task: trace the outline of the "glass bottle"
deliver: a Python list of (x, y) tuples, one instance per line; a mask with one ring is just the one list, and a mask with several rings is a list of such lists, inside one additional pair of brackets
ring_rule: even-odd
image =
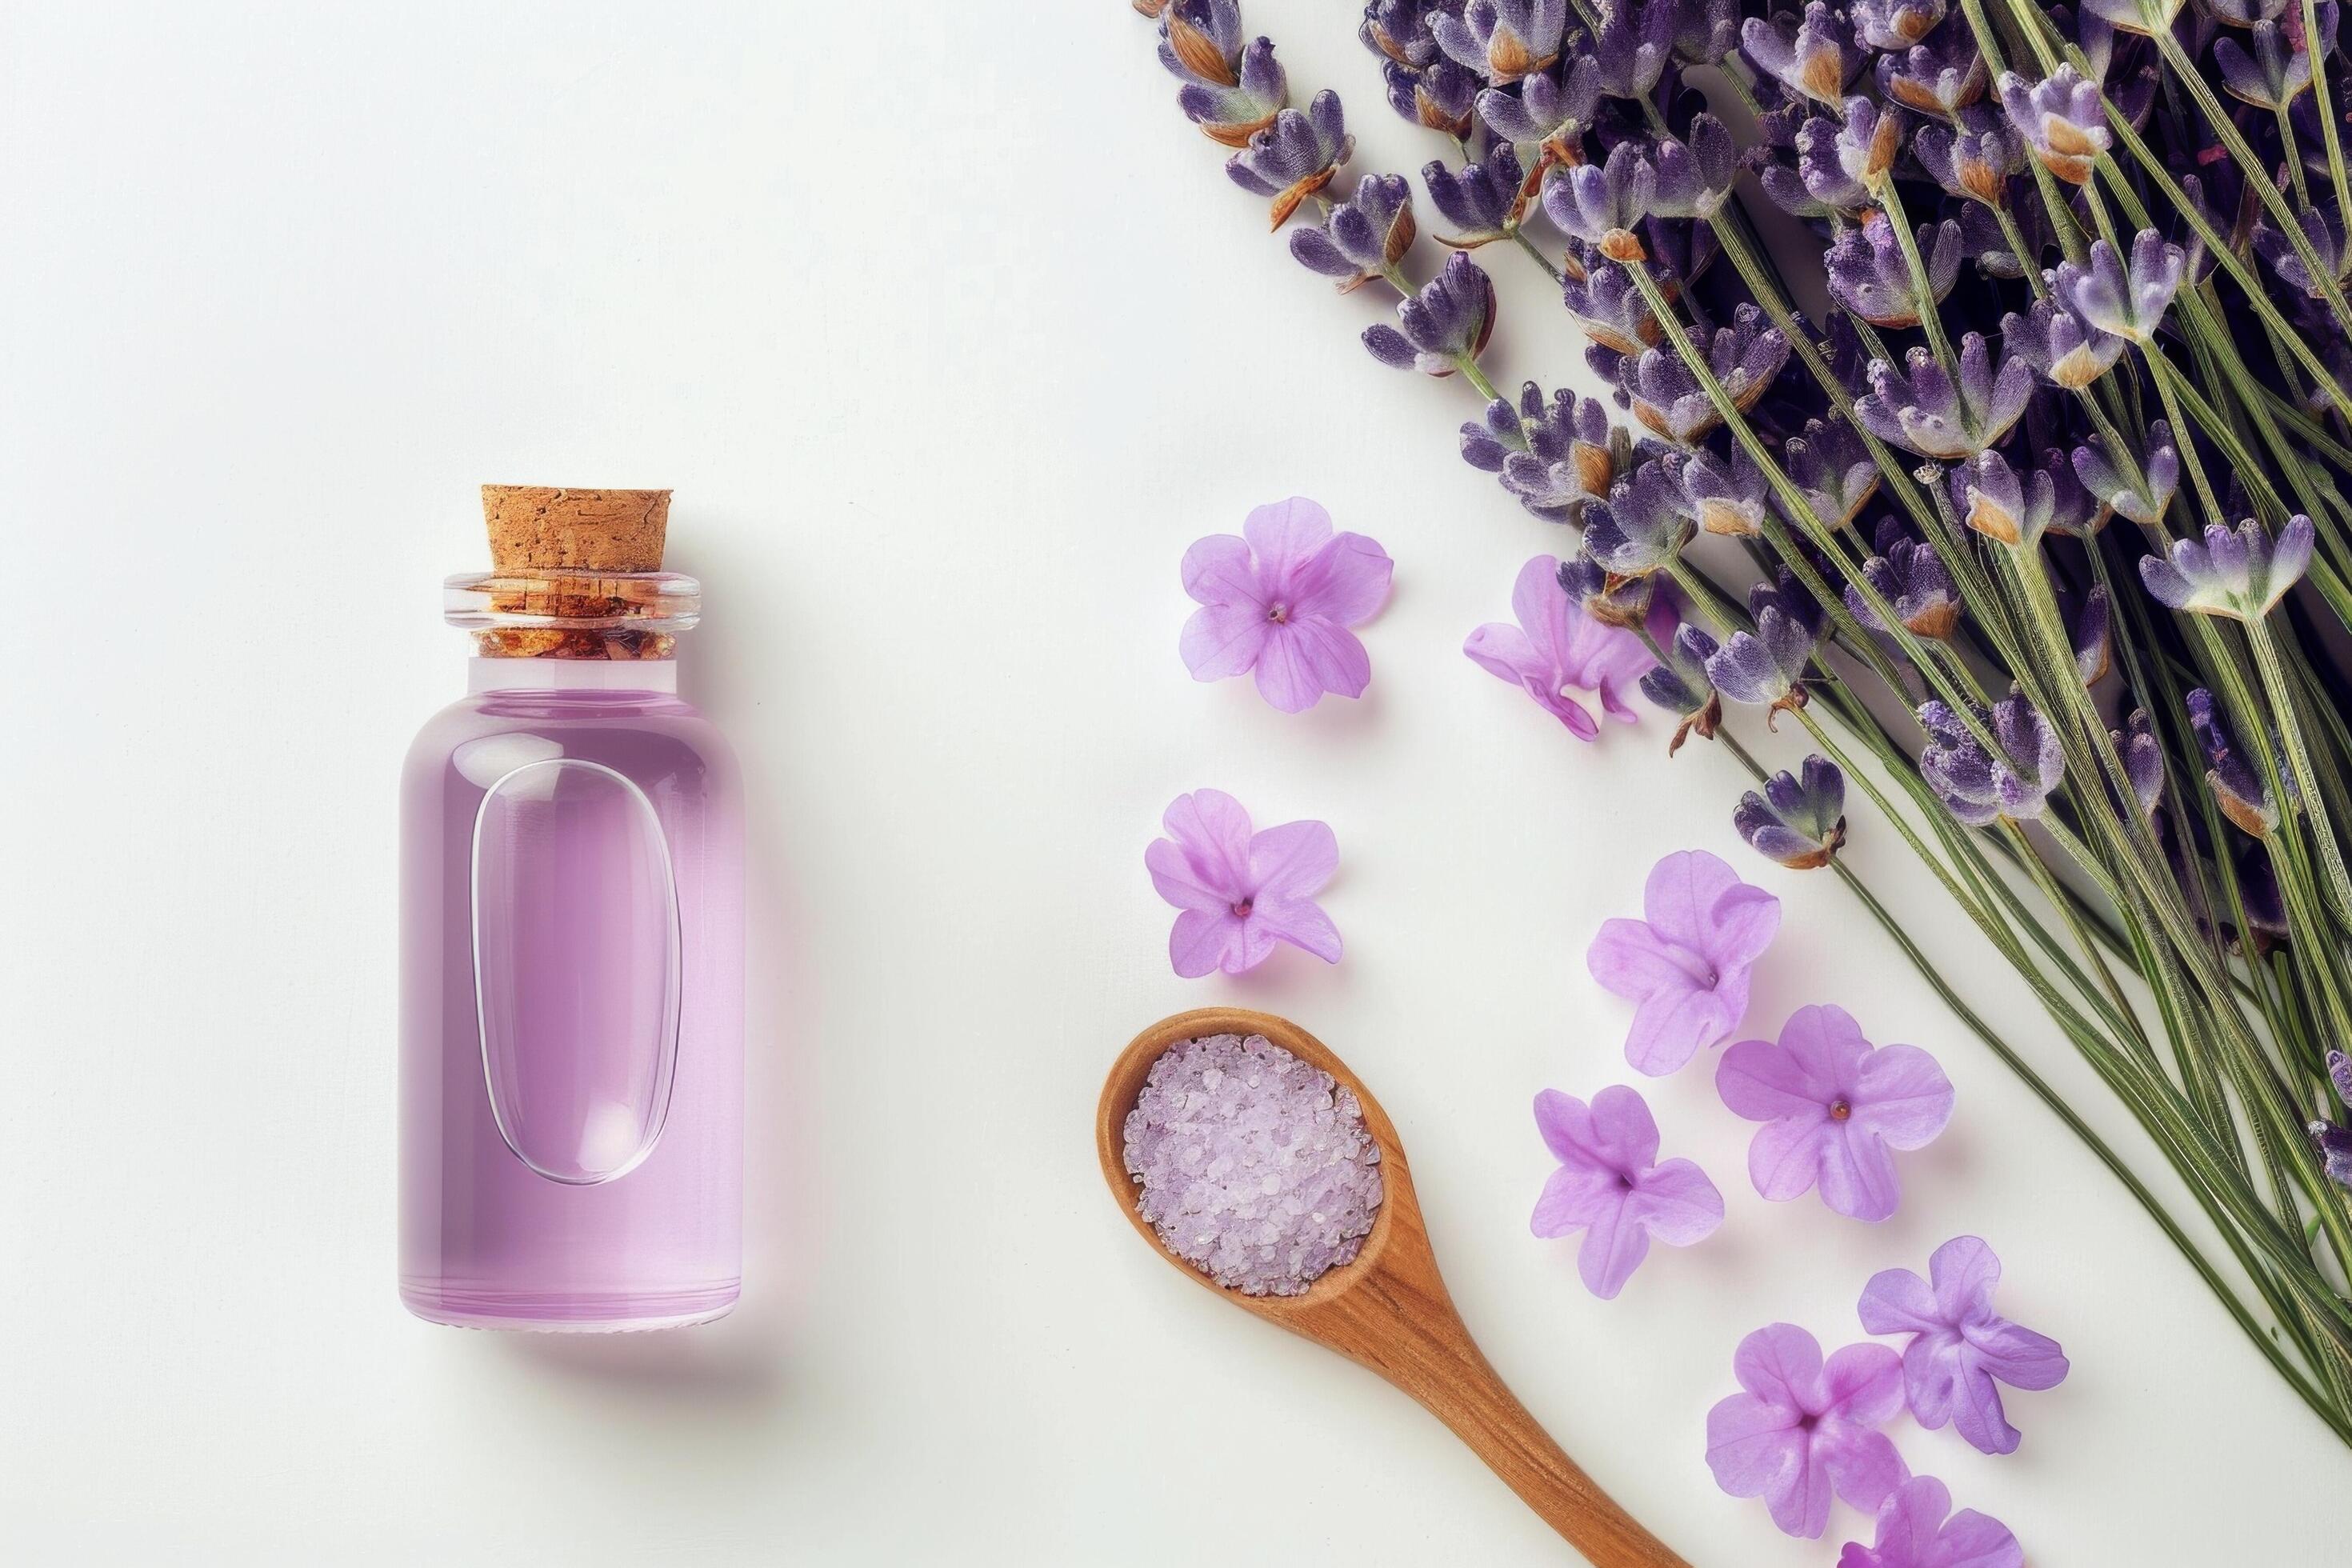
[(403, 784), (400, 1289), (405, 1306), (428, 1321), (461, 1326), (583, 1331), (654, 1329), (706, 1321), (728, 1311), (740, 1292), (742, 1089), (742, 801), (732, 753), (716, 728), (677, 693), (674, 639), (698, 619), (698, 584), (676, 574), (511, 567), (446, 583), (446, 620), (475, 634), (467, 695), (427, 721), (407, 754)]

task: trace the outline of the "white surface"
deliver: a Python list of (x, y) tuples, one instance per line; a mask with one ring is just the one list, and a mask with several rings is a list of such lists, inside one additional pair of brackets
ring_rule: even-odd
[[(2299, 1409), (2111, 1179), (1949, 1018), (1832, 883), (1741, 863), (1788, 903), (1748, 1022), (1760, 1034), (1814, 999), (1942, 1056), (1960, 1107), (1885, 1226), (1760, 1202), (1743, 1180), (1745, 1134), (1698, 1068), (1649, 1089), (1673, 1152), (1699, 1157), (1728, 1194), (1727, 1226), (1693, 1252), (1657, 1251), (1617, 1303), (1596, 1303), (1525, 1218), (1547, 1169), (1528, 1097), (1621, 1080), (1624, 1008), (1585, 978), (1582, 946), (1670, 847), (1732, 855), (1733, 767), (1698, 745), (1668, 765), (1655, 721), (1588, 749), (1457, 652), (1528, 555), (1563, 542), (1454, 458), (1460, 390), (1382, 371), (1354, 342), (1374, 309), (1297, 268), (1171, 105), (1143, 23), (1105, 0), (1081, 6), (10, 6), (0, 37), (0, 433), (11, 595), (0, 1058), (0, 1557), (15, 1562), (1552, 1563), (1558, 1543), (1433, 1423), (1373, 1379), (1190, 1288), (1139, 1246), (1104, 1194), (1087, 1134), (1102, 1067), (1139, 1026), (1175, 1008), (1234, 999), (1291, 1014), (1357, 1064), (1400, 1124), (1455, 1295), (1501, 1371), (1594, 1475), (1699, 1564), (1824, 1565), (1864, 1521), (1842, 1508), (1824, 1542), (1790, 1542), (1706, 1477), (1702, 1424), (1741, 1332), (1785, 1318), (1843, 1343), (1864, 1279), (1974, 1229), (2004, 1257), (2003, 1306), (2066, 1343), (2070, 1382), (2011, 1403), (2026, 1447), (1999, 1461), (1899, 1421), (1906, 1457), (2017, 1529), (2035, 1565), (2337, 1562), (2345, 1454)], [(471, 486), (483, 479), (676, 486), (674, 563), (709, 584), (686, 684), (733, 732), (753, 784), (751, 1271), (744, 1308), (720, 1326), (671, 1337), (559, 1342), (427, 1328), (393, 1293), (394, 777), (413, 728), (461, 689), (460, 639), (437, 623), (436, 581), (481, 559)], [(1239, 682), (1197, 687), (1174, 656), (1182, 546), (1294, 491), (1385, 542), (1399, 563), (1369, 699), (1285, 719)], [(1339, 833), (1340, 967), (1286, 953), (1243, 982), (1174, 980), (1140, 856), (1169, 798), (1200, 784), (1233, 790), (1266, 823), (1319, 815)], [(1346, 5), (1251, 0), (1298, 84), (1346, 92), (1368, 166), (1417, 167), (1432, 148), (1385, 111)], [(2015, 1038), (2104, 1112), (2051, 1032), (1860, 809), (1853, 850)], [(1508, 261), (1497, 380), (1576, 365), (1567, 324)]]

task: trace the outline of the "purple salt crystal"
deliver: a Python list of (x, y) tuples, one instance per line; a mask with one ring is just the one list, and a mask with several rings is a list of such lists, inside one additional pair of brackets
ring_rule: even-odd
[(1178, 99), (1180, 109), (1212, 138), (1229, 147), (1245, 147), (1254, 134), (1271, 126), (1287, 102), (1286, 80), (1268, 38), (1245, 39), (1237, 0), (1180, 0), (1161, 16), (1159, 54), (1162, 66), (1184, 83)]
[(1291, 233), (1289, 244), (1294, 258), (1313, 270), (1338, 279), (1342, 291), (1351, 290), (1399, 262), (1410, 248), (1416, 233), (1408, 183), (1399, 175), (1368, 175), (1360, 180), (1353, 196), (1332, 206), (1320, 227), (1299, 227)]
[(1302, 1294), (1320, 1276), (1356, 1258), (1383, 1197), (1378, 1151), (1353, 1091), (1260, 1036), (1223, 1035), (1181, 1043), (1157, 1059), (1124, 1125), (1124, 1165), (1139, 1185), (1138, 1212), (1171, 1252), (1220, 1285), (1251, 1296)]
[(1960, 226), (1953, 221), (1921, 226), (1916, 237), (1931, 293), (1923, 299), (1911, 270), (1898, 234), (1884, 213), (1874, 213), (1861, 227), (1843, 231), (1826, 255), (1828, 290), (1840, 305), (1876, 326), (1895, 328), (1916, 326), (1950, 290), (1958, 279), (1962, 250)]

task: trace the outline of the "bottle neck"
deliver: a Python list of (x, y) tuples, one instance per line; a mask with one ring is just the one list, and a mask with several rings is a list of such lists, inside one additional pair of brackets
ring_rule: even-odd
[(579, 659), (477, 657), (468, 659), (468, 691), (473, 693), (521, 690), (645, 692), (676, 694), (677, 688), (676, 659)]

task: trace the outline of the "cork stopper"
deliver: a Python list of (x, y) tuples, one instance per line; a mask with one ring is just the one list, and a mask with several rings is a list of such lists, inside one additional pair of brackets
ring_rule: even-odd
[(495, 572), (559, 569), (650, 574), (661, 569), (671, 491), (485, 484), (480, 490)]

